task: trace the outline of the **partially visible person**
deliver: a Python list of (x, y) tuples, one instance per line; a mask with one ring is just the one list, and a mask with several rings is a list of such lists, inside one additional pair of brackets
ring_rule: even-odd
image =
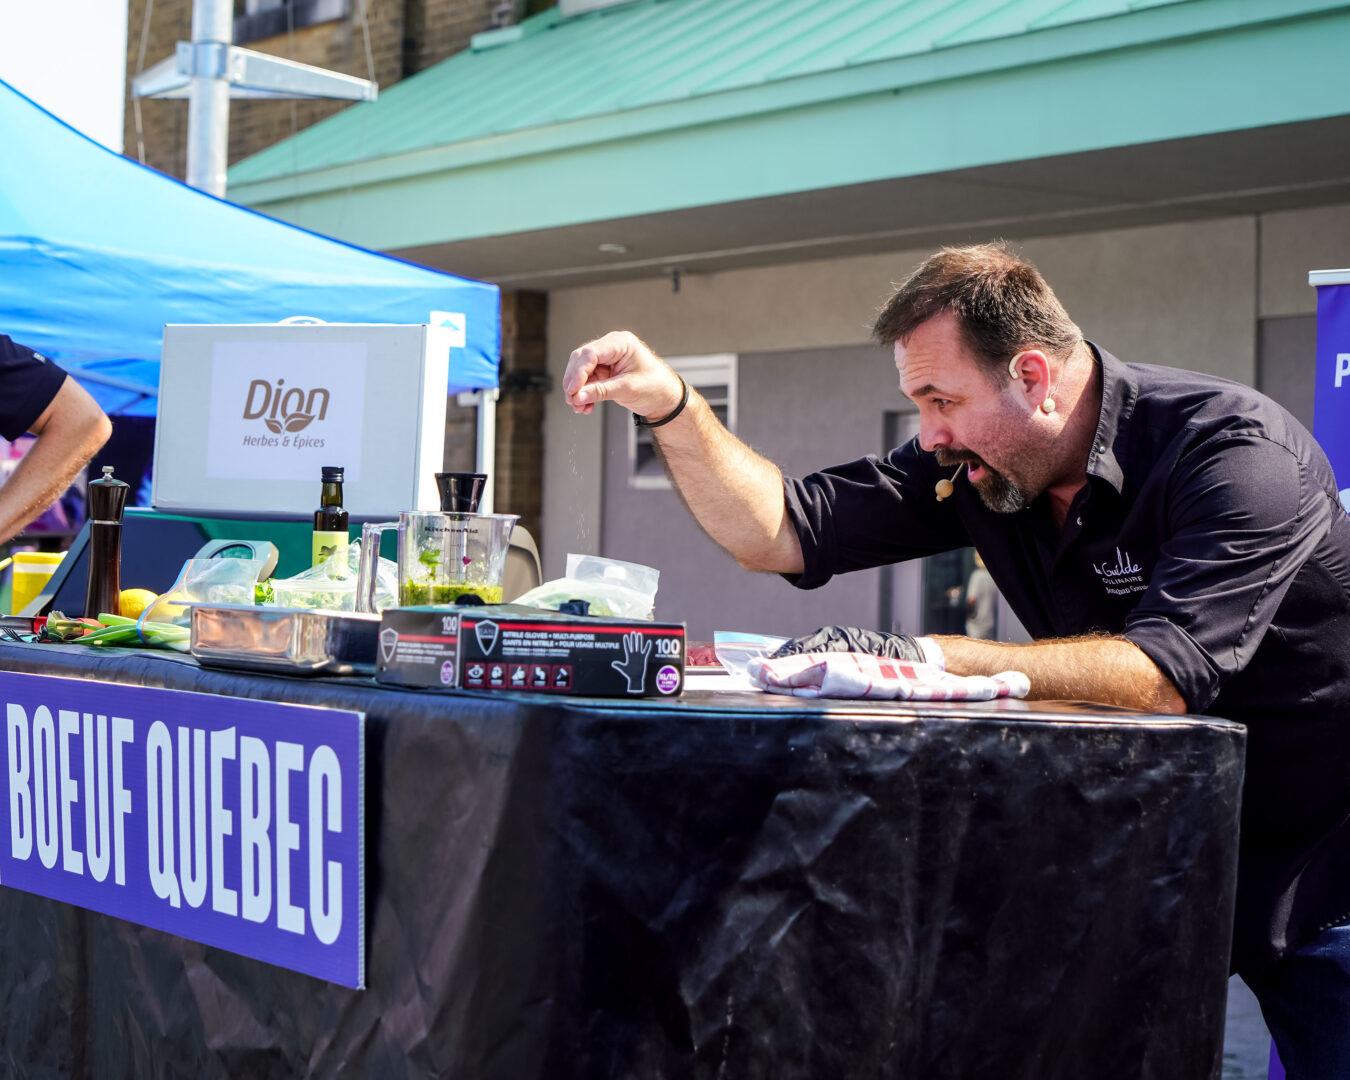
[(994, 640), (996, 636), (998, 590), (978, 550), (974, 555), (975, 566), (967, 582), (965, 632), (966, 637), (983, 640)]
[(11, 441), (27, 433), (38, 438), (0, 489), (0, 542), (11, 539), (61, 495), (111, 434), (111, 423), (93, 398), (65, 371), (31, 349), (0, 335), (0, 435)]

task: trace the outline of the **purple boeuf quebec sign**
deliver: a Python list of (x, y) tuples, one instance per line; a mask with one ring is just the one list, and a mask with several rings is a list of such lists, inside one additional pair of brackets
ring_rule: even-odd
[(1342, 504), (1350, 511), (1350, 367), (1350, 270), (1344, 271), (1318, 271), (1310, 274), (1310, 283), (1317, 287), (1318, 304), (1314, 415), (1314, 436), (1327, 454), (1338, 482)]
[(364, 764), (363, 713), (47, 676), (0, 673), (4, 734), (0, 745), (0, 884), (108, 914), (350, 987), (364, 987)]

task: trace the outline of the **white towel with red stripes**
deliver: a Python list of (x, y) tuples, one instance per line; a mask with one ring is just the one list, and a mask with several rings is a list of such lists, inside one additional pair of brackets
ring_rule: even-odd
[(751, 659), (746, 670), (752, 682), (766, 692), (812, 698), (869, 699), (931, 701), (983, 701), (1003, 697), (1024, 698), (1030, 691), (1029, 677), (1018, 671), (1007, 671), (991, 676), (956, 676), (933, 664), (844, 652), (823, 652)]

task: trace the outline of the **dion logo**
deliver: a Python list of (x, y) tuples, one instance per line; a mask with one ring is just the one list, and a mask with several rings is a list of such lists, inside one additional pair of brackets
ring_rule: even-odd
[(313, 421), (325, 419), (330, 397), (328, 389), (319, 386), (307, 391), (299, 387), (285, 387), (285, 379), (278, 379), (274, 385), (261, 378), (250, 381), (243, 412), (244, 420), (261, 419), (273, 434), (301, 431)]

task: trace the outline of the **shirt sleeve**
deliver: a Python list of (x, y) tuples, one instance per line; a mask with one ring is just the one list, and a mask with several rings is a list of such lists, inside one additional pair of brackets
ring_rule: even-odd
[(1170, 536), (1162, 546), (1147, 592), (1126, 621), (1124, 636), (1146, 653), (1171, 680), (1191, 711), (1200, 712), (1210, 705), (1226, 681), (1250, 662), (1301, 565), (1310, 557), (1342, 509), (1308, 464), (1287, 447), (1258, 434), (1230, 433), (1205, 442), (1178, 462), (1169, 487)]
[(912, 441), (882, 459), (869, 456), (798, 479), (785, 478), (786, 508), (801, 544), (805, 568), (801, 575), (782, 575), (799, 588), (816, 588), (826, 583), (834, 574), (884, 565), (968, 545), (971, 541), (950, 500), (938, 504), (934, 496), (934, 484), (940, 477), (931, 458)]
[(0, 436), (11, 441), (28, 432), (56, 396), (67, 376), (65, 371), (39, 354), (0, 334)]

